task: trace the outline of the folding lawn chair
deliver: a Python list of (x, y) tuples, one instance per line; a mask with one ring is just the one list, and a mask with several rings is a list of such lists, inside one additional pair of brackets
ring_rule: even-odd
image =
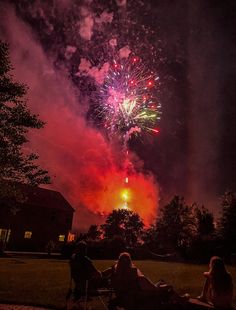
[(89, 306), (91, 302), (97, 299), (101, 305), (102, 305), (103, 309), (108, 310), (110, 301), (111, 300), (114, 293), (114, 290), (110, 288), (105, 287), (97, 290), (93, 292), (89, 292), (88, 287), (88, 281), (86, 281), (86, 283), (85, 294), (76, 298), (74, 290), (72, 288), (73, 281), (71, 278), (69, 288), (66, 297), (66, 309), (69, 310), (85, 310), (96, 309), (92, 306)]

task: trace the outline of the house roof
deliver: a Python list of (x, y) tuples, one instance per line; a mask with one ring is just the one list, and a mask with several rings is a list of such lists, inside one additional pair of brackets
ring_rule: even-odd
[(25, 195), (27, 199), (26, 204), (35, 205), (54, 209), (58, 209), (66, 211), (70, 211), (74, 212), (75, 211), (68, 201), (66, 200), (60, 192), (43, 188), (39, 187), (35, 187), (23, 184), (20, 184), (20, 187)]

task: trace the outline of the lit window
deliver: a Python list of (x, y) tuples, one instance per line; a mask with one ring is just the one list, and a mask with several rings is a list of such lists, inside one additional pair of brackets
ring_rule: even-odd
[(75, 234), (74, 234), (70, 232), (69, 233), (67, 239), (68, 242), (71, 242), (75, 240)]
[(61, 242), (64, 242), (65, 240), (65, 235), (59, 235), (59, 239), (57, 239)]
[(32, 232), (30, 231), (25, 231), (24, 236), (25, 239), (31, 239), (32, 235)]
[(9, 229), (0, 229), (0, 242), (7, 243), (9, 241), (11, 230)]

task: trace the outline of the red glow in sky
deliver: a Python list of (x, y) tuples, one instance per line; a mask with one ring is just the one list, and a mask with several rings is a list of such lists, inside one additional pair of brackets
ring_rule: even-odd
[(10, 45), (11, 58), (14, 69), (14, 78), (30, 87), (27, 95), (29, 107), (34, 113), (39, 114), (41, 119), (46, 122), (45, 128), (39, 131), (32, 131), (29, 136), (30, 142), (25, 148), (39, 153), (40, 159), (39, 164), (48, 169), (52, 179), (51, 189), (59, 191), (72, 205), (76, 210), (74, 218), (74, 227), (81, 229), (97, 223), (99, 218), (96, 214), (106, 214), (123, 205), (120, 194), (123, 188), (129, 186), (131, 197), (127, 207), (139, 214), (148, 225), (155, 217), (158, 204), (158, 192), (157, 185), (151, 175), (146, 175), (134, 172), (129, 177), (129, 182), (125, 185), (125, 178), (127, 177), (121, 169), (120, 149), (109, 143), (102, 135), (100, 131), (90, 127), (86, 121), (86, 107), (78, 101), (78, 97), (74, 94), (72, 85), (62, 73), (56, 73), (52, 65), (37, 42), (33, 38), (27, 26), (18, 20), (14, 13), (9, 12), (9, 20), (11, 20), (11, 27), (6, 26), (7, 41)]
[(123, 208), (125, 200), (127, 204), (129, 210), (133, 211), (138, 213), (143, 220), (146, 225), (151, 224), (156, 215), (157, 206), (158, 200), (158, 193), (157, 188), (155, 183), (151, 177), (136, 173), (129, 177), (129, 182), (130, 183), (126, 184), (125, 177), (123, 172), (113, 171), (108, 171), (103, 177), (103, 189), (95, 192), (91, 196), (91, 193), (87, 193), (83, 198), (84, 202), (94, 210), (101, 212), (106, 214), (110, 212), (114, 209)]

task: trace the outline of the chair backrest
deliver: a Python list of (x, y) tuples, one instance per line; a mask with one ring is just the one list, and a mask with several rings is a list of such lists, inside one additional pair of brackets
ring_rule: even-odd
[(117, 292), (126, 292), (128, 293), (132, 291), (137, 291), (139, 288), (138, 275), (137, 268), (133, 267), (131, 268), (124, 273), (126, 274), (118, 273), (115, 269), (112, 278), (112, 282), (111, 284)]

